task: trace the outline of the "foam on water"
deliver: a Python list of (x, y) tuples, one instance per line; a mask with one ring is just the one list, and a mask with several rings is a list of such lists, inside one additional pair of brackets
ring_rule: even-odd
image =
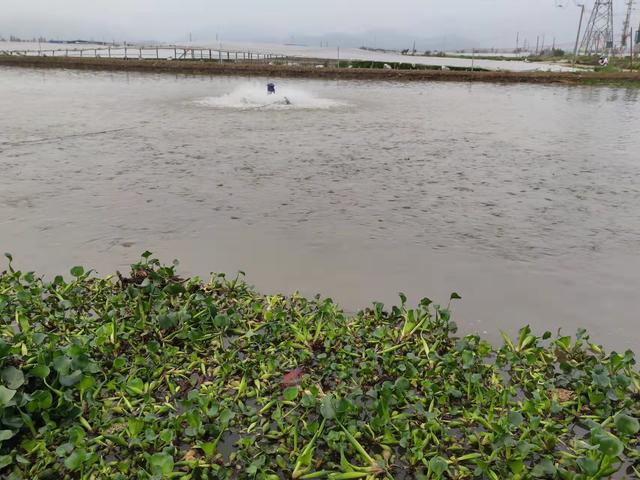
[(230, 93), (215, 97), (209, 97), (195, 101), (201, 105), (211, 107), (248, 110), (255, 109), (283, 110), (292, 109), (327, 109), (345, 106), (345, 103), (330, 99), (320, 98), (307, 91), (293, 88), (276, 86), (276, 94), (268, 94), (265, 85), (254, 83), (240, 85)]

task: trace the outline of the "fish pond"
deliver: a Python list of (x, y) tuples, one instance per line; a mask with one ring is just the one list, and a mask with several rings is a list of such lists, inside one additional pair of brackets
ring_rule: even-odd
[[(637, 294), (640, 284), (639, 89), (442, 83), (327, 82), (263, 78), (199, 77), (0, 68), (0, 252), (11, 252), (22, 270), (34, 270), (50, 278), (73, 265), (90, 265), (104, 275), (125, 269), (146, 249), (167, 260), (180, 258), (182, 274), (207, 276), (210, 272), (247, 273), (247, 281), (261, 292), (328, 296), (351, 313), (375, 301), (394, 303), (400, 290), (414, 303), (426, 295), (444, 304), (452, 290), (460, 292), (466, 299), (456, 307), (456, 317), (462, 333), (481, 333), (492, 342), (501, 342), (500, 330), (513, 334), (528, 323), (538, 335), (546, 330), (571, 334), (584, 327), (598, 343), (619, 351), (640, 346)], [(268, 81), (276, 82), (277, 95), (266, 95)]]

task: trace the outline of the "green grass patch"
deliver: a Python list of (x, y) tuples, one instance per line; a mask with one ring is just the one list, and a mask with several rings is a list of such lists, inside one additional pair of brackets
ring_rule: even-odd
[(4, 479), (88, 478), (133, 479), (339, 479), (536, 478), (589, 479), (606, 478), (621, 470), (632, 477), (640, 471), (638, 437), (640, 410), (640, 379), (632, 352), (606, 354), (581, 331), (575, 337), (534, 334), (528, 326), (496, 348), (474, 334), (459, 338), (448, 305), (436, 305), (426, 298), (411, 308), (402, 294), (400, 304), (389, 309), (378, 303), (350, 317), (329, 299), (260, 295), (239, 278), (214, 275), (207, 281), (178, 278), (174, 265), (162, 265), (147, 252), (127, 276), (100, 278), (80, 266), (50, 280), (14, 269), (12, 262), (0, 277), (0, 476)]

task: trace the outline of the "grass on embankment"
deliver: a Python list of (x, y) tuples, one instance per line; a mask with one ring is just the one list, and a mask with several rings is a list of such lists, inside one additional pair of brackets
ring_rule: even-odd
[[(625, 71), (640, 71), (640, 58), (635, 56), (632, 61), (631, 56), (608, 56), (609, 65), (603, 68), (599, 63), (600, 56), (596, 55), (586, 56), (582, 55), (575, 58), (575, 64), (580, 67), (589, 67), (593, 68), (595, 72), (605, 72), (613, 73)], [(527, 59), (532, 62), (540, 62), (563, 63), (570, 66), (574, 60), (572, 55), (565, 55), (563, 56), (531, 56)]]
[(0, 55), (0, 66), (9, 66), (33, 68), (56, 68), (104, 71), (132, 71), (183, 74), (224, 75), (332, 79), (414, 81), (440, 81), (549, 84), (584, 85), (610, 85), (630, 87), (640, 87), (640, 72), (581, 72), (577, 73), (545, 72), (520, 72), (449, 70), (433, 69), (339, 68), (331, 67), (319, 68), (301, 65), (284, 65), (260, 63), (221, 63), (210, 61), (174, 60), (146, 60), (93, 58), (4, 56)]
[(340, 479), (535, 478), (592, 479), (609, 477), (619, 470), (631, 477), (640, 475), (639, 425), (640, 407), (640, 379), (632, 352), (606, 354), (581, 331), (576, 337), (535, 334), (526, 326), (515, 340), (504, 336), (504, 344), (496, 349), (475, 334), (458, 339), (449, 306), (435, 305), (425, 297), (412, 309), (401, 294), (401, 304), (389, 309), (378, 303), (351, 317), (329, 299), (259, 295), (240, 279), (215, 275), (207, 282), (176, 277), (175, 266), (163, 266), (146, 252), (128, 276), (100, 278), (76, 266), (67, 280), (61, 276), (45, 281), (33, 273), (16, 271), (10, 262), (0, 281), (0, 476), (5, 479), (110, 478), (261, 479)]

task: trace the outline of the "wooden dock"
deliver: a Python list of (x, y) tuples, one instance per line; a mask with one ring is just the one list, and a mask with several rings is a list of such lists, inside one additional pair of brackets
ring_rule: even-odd
[(297, 61), (294, 57), (272, 54), (247, 51), (234, 51), (197, 47), (171, 46), (142, 46), (114, 45), (89, 48), (52, 48), (0, 50), (0, 55), (17, 56), (96, 58), (131, 59), (140, 60), (148, 59), (157, 60), (194, 60), (209, 61), (221, 63), (282, 63), (290, 61)]

